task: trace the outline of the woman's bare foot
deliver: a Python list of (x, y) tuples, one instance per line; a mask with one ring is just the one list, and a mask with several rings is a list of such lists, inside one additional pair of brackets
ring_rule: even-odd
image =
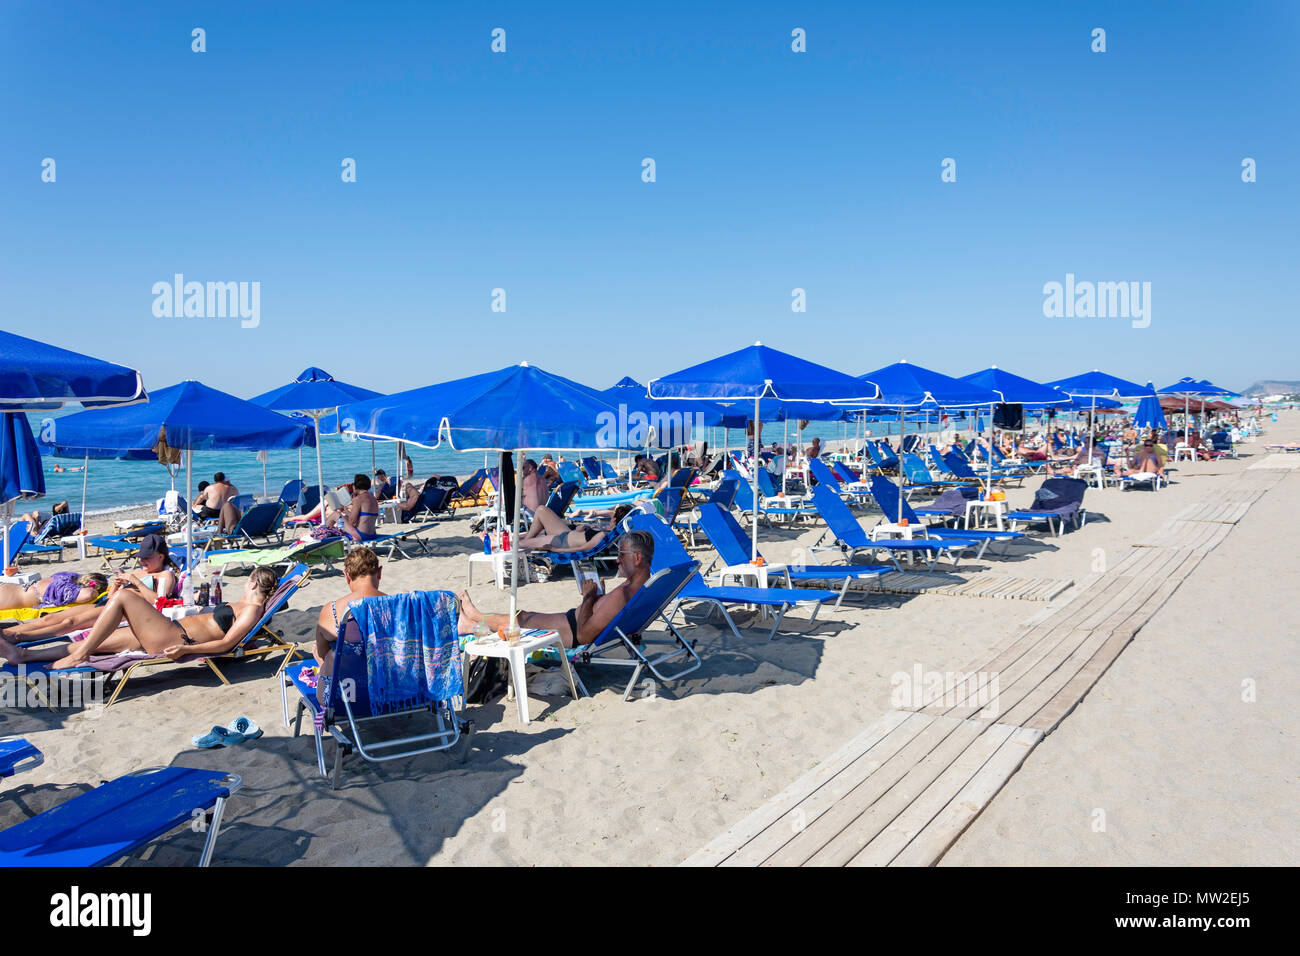
[(22, 663), (23, 659), (22, 652), (16, 647), (4, 638), (0, 638), (0, 657), (9, 663), (14, 664)]

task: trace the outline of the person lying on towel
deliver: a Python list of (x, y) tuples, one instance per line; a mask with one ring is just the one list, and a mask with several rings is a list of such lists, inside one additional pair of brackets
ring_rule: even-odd
[[(649, 532), (637, 530), (622, 536), (618, 553), (618, 569), (625, 582), (606, 593), (602, 582), (598, 578), (584, 582), (581, 605), (562, 613), (549, 613), (520, 610), (516, 613), (519, 627), (553, 630), (561, 635), (565, 648), (589, 644), (596, 639), (649, 579), (654, 545)], [(460, 634), (471, 634), (480, 622), (495, 630), (506, 628), (509, 623), (507, 614), (480, 612), (472, 602), (467, 592), (462, 591), (459, 596), (460, 607), (458, 629)]]
[(17, 584), (0, 584), (0, 609), (61, 607), (65, 605), (89, 603), (105, 590), (108, 583), (104, 574), (81, 574), (74, 572), (57, 572), (48, 578), (40, 579), (25, 587)]
[(119, 654), (143, 650), (154, 655), (164, 655), (174, 660), (193, 655), (217, 655), (229, 652), (245, 638), (261, 619), (265, 605), (277, 586), (277, 574), (269, 568), (259, 567), (250, 574), (241, 599), (233, 603), (221, 603), (209, 614), (199, 614), (172, 621), (134, 589), (121, 588), (107, 604), (89, 631), (72, 635), (72, 643), (21, 649), (0, 637), (0, 657), (13, 664), (53, 660), (52, 670), (81, 667), (92, 654)]

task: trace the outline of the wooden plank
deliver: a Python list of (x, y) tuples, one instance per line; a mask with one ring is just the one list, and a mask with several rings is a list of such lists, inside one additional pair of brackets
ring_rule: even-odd
[(891, 710), (820, 763), (814, 770), (797, 780), (776, 796), (725, 831), (686, 860), (682, 865), (695, 866), (717, 866), (740, 846), (779, 819), (801, 800), (851, 763), (911, 717), (909, 713)]
[[(989, 714), (983, 713), (984, 706), (977, 706), (979, 702), (951, 707), (941, 711), (944, 716), (959, 718), (972, 717), (978, 713), (981, 717), (1009, 723), (1013, 722), (1007, 715), (1023, 698), (1029, 695), (1064, 663), (1077, 654), (1080, 648), (1094, 641), (1098, 643), (1103, 639), (1093, 630), (1072, 630), (1061, 635), (1060, 639), (1031, 660), (1027, 658), (1014, 669), (1006, 672), (995, 672), (998, 682), (996, 699), (990, 703), (995, 712)], [(937, 708), (925, 712), (939, 713)]]
[(1024, 725), (1065, 687), (1093, 658), (1102, 647), (1106, 645), (1112, 635), (1111, 630), (1097, 629), (1081, 633), (1088, 635), (1074, 649), (1070, 655), (1057, 662), (1055, 667), (1036, 676), (1040, 678), (1035, 682), (1025, 681), (1018, 687), (1005, 692), (1000, 686), (998, 720), (1009, 724)]
[(893, 866), (928, 866), (936, 863), (1014, 774), (1044, 735), (1039, 731), (1021, 727), (1012, 732), (993, 755), (974, 775), (950, 802), (911, 841), (888, 865)]
[(1084, 698), (1088, 692), (1133, 637), (1121, 632), (1112, 634), (1090, 659), (1059, 692), (1030, 717), (1023, 722), (1023, 726), (1041, 731), (1046, 735), (1051, 733), (1055, 728)]
[[(959, 721), (938, 717), (892, 759), (886, 763), (771, 856), (763, 865), (772, 866), (803, 865), (807, 863), (825, 862), (833, 853), (814, 860), (822, 850), (863, 817), (870, 817), (862, 826), (874, 826), (873, 834), (886, 825), (945, 767), (978, 736), (987, 725), (973, 721)], [(832, 865), (841, 865), (864, 844), (865, 840)]]
[(842, 862), (855, 866), (884, 866), (894, 859), (952, 800), (990, 759), (1016, 729), (1008, 725), (992, 724), (936, 775), (927, 787), (895, 815), (888, 825), (864, 842), (858, 842), (875, 825), (862, 819), (862, 825), (849, 827), (838, 837), (836, 843), (826, 848), (824, 859), (839, 859), (858, 845)]
[(775, 821), (736, 850), (722, 865), (727, 866), (757, 866), (761, 864), (828, 811), (898, 753), (933, 722), (933, 718), (912, 714), (909, 719), (896, 727), (846, 768), (828, 778)]

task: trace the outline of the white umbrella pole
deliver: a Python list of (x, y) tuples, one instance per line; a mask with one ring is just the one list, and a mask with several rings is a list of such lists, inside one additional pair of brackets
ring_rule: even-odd
[(897, 479), (899, 499), (899, 507), (892, 523), (899, 523), (902, 518), (902, 503), (904, 499), (904, 471), (901, 460), (902, 450), (902, 444), (905, 422), (905, 409), (900, 406), (898, 439), (899, 445), (896, 455)]
[(10, 559), (10, 526), (13, 508), (12, 502), (5, 502), (3, 508), (3, 540), (4, 556), (6, 563), (6, 568), (0, 568), (0, 572), (7, 573), (7, 564)]
[[(267, 462), (265, 457), (262, 460), (263, 481), (264, 489), (264, 497), (268, 497), (267, 478)], [(267, 452), (267, 457), (269, 457), (269, 452)]]
[[(84, 460), (83, 471), (83, 482), (81, 512), (82, 517), (81, 522), (81, 530), (85, 530), (86, 526), (86, 510), (87, 492), (88, 466), (89, 458), (87, 453)], [(174, 485), (174, 477), (173, 479), (173, 487)]]
[(787, 479), (790, 463), (788, 459), (788, 416), (783, 421), (783, 440), (782, 451), (785, 459), (782, 474), (782, 490), (783, 496), (786, 491), (787, 485)]
[[(517, 609), (519, 523), (521, 507), (521, 492), (522, 488), (519, 476), (523, 459), (523, 450), (516, 452), (515, 472), (514, 507), (512, 523), (511, 546), (511, 587), (509, 621), (511, 629), (515, 626)], [(578, 637), (574, 634), (575, 644)]]
[(302, 449), (301, 444), (298, 449), (298, 478), (301, 482), (302, 476)]
[(323, 478), (323, 469), (319, 425), (320, 415), (314, 411), (310, 413), (313, 421), (316, 444), (315, 450), (317, 463), (320, 516), (320, 526), (324, 528), (326, 521), (326, 507), (325, 488)]
[(986, 490), (991, 492), (993, 477), (992, 478), (993, 469), (992, 452), (993, 440), (992, 419), (994, 406), (991, 402), (990, 408), (988, 463), (988, 480)]
[(193, 577), (196, 569), (194, 559), (193, 522), (193, 514), (192, 503), (193, 498), (192, 449), (187, 447), (185, 454), (186, 474), (186, 524), (185, 537), (186, 545), (185, 570), (189, 572), (185, 576), (185, 582), (182, 595), (183, 603), (188, 606), (194, 604), (194, 594)]
[(758, 515), (759, 509), (759, 496), (757, 478), (757, 470), (760, 460), (757, 455), (757, 447), (759, 430), (760, 405), (759, 398), (756, 396), (754, 408), (754, 426), (755, 456), (751, 462), (751, 480), (753, 504), (751, 548), (751, 561), (757, 558)]

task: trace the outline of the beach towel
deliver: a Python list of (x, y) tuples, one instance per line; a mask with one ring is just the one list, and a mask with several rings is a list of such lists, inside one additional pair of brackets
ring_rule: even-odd
[(349, 609), (363, 637), (366, 647), (368, 694), (373, 713), (410, 708), (462, 695), (463, 691), (457, 632), (457, 610), (454, 595), (447, 591), (421, 591), (350, 602)]

